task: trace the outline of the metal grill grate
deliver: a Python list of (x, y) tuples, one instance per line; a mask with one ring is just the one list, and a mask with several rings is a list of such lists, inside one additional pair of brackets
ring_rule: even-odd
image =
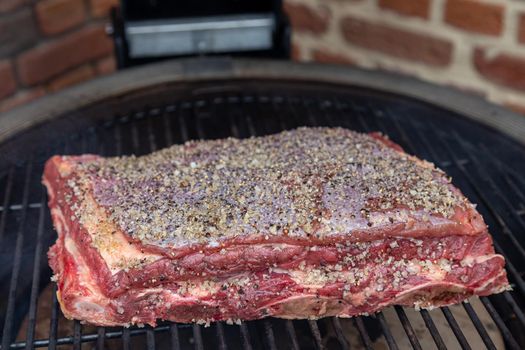
[[(525, 346), (524, 283), (525, 241), (520, 235), (525, 231), (525, 181), (523, 177), (525, 148), (495, 132), (444, 110), (411, 100), (370, 91), (316, 84), (259, 82), (202, 83), (187, 86), (184, 93), (166, 93), (166, 99), (151, 106), (153, 98), (146, 94), (133, 107), (124, 100), (99, 109), (96, 120), (86, 112), (80, 117), (90, 121), (87, 128), (73, 125), (74, 132), (60, 138), (44, 131), (59, 128), (69, 131), (60, 121), (50, 122), (37, 134), (42, 137), (35, 142), (34, 134), (20, 136), (21, 142), (34, 144), (31, 151), (24, 151), (28, 158), (19, 157), (19, 162), (0, 167), (0, 321), (3, 326), (1, 349), (44, 347), (52, 349), (66, 345), (80, 350), (86, 342), (93, 348), (123, 348), (219, 349), (354, 348), (356, 338), (362, 347), (370, 349), (382, 341), (392, 350), (409, 344), (415, 349), (427, 348), (429, 338), (437, 349), (453, 348), (474, 349), (478, 343), (494, 350), (502, 344), (493, 325), (497, 327), (506, 347), (519, 350)], [(456, 185), (479, 207), (491, 229), (497, 251), (506, 257), (509, 276), (515, 291), (482, 298), (480, 304), (463, 303), (462, 307), (445, 307), (438, 310), (416, 312), (397, 307), (366, 317), (347, 319), (330, 318), (316, 321), (291, 321), (267, 319), (230, 326), (219, 323), (208, 327), (164, 323), (154, 329), (149, 327), (125, 329), (83, 326), (77, 321), (65, 321), (59, 310), (54, 284), (52, 293), (42, 292), (49, 284), (51, 273), (44, 254), (55, 239), (45, 201), (46, 197), (39, 180), (44, 161), (52, 154), (100, 153), (104, 155), (143, 154), (174, 144), (197, 138), (244, 137), (267, 134), (303, 125), (343, 126), (360, 131), (383, 131), (410, 153), (434, 162), (452, 176)], [(416, 322), (423, 323), (426, 329), (416, 328)], [(482, 314), (488, 314), (493, 321), (487, 322)], [(457, 318), (471, 318), (467, 324)], [(401, 324), (402, 333), (393, 330)]]

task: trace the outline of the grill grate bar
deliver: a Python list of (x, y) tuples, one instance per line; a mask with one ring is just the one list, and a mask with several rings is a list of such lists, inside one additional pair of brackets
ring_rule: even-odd
[(122, 132), (120, 123), (116, 123), (116, 126), (114, 130), (115, 148), (115, 152), (117, 156), (119, 156), (123, 154), (122, 143)]
[[(18, 228), (13, 261), (14, 261), (11, 275), (6, 314), (2, 337), (2, 348), (7, 349), (11, 341), (15, 307), (15, 303), (18, 280), (21, 264), (22, 250), (24, 238), (26, 217), (26, 210), (22, 210), (22, 214), (20, 219), (20, 223)], [(30, 182), (33, 165), (32, 159), (30, 159), (26, 165), (24, 182), (23, 197), (23, 201), (24, 209), (27, 205), (29, 196)]]
[(137, 123), (135, 122), (131, 122), (131, 130), (132, 148), (134, 152), (134, 153), (138, 152), (140, 146), (138, 130)]
[(179, 337), (178, 328), (176, 324), (171, 324), (169, 328), (171, 345), (171, 349), (176, 350), (180, 350), (180, 342)]
[(149, 328), (146, 331), (147, 350), (155, 350), (155, 335), (153, 329)]
[(218, 343), (219, 349), (223, 350), (227, 349), (227, 345), (225, 340), (224, 327), (223, 323), (221, 322), (217, 322), (216, 324), (216, 328), (219, 344)]
[(193, 332), (193, 336), (195, 343), (195, 349), (198, 350), (203, 350), (203, 341), (201, 332), (201, 328), (199, 325), (195, 324), (192, 327)]
[(97, 349), (99, 350), (103, 350), (105, 347), (105, 327), (98, 327), (97, 332), (97, 337), (98, 335), (97, 342)]
[(500, 315), (499, 315), (490, 301), (487, 297), (480, 297), (481, 301), (490, 315), (493, 319), (500, 330), (502, 335), (506, 342), (510, 347), (511, 349), (515, 350), (519, 350), (520, 347), (511, 333), (505, 324), (503, 320)]
[(414, 349), (420, 350), (422, 349), (418, 339), (408, 318), (405, 312), (401, 306), (396, 305), (394, 308), (400, 321), (411, 344)]
[(183, 117), (182, 112), (182, 108), (180, 108), (178, 113), (177, 116), (179, 127), (179, 129), (181, 133), (181, 138), (183, 142), (184, 142), (188, 141), (189, 137), (187, 128), (186, 123), (186, 122)]
[(471, 348), (469, 344), (455, 318), (449, 308), (445, 306), (446, 307), (441, 307), (441, 310), (450, 326), (452, 331), (455, 335), (459, 343), (463, 350), (471, 350)]
[(353, 320), (354, 324), (357, 329), (363, 344), (367, 350), (369, 350), (373, 349), (372, 342), (362, 320), (361, 316), (357, 316), (359, 317), (354, 317)]
[(150, 150), (153, 152), (154, 151), (157, 149), (157, 144), (153, 129), (152, 120), (151, 116), (150, 118), (147, 118), (147, 119), (148, 138)]
[(289, 336), (291, 343), (291, 348), (298, 350), (300, 349), (295, 330), (293, 323), (289, 320), (286, 320), (285, 323), (286, 330)]
[(233, 137), (238, 138), (240, 137), (239, 127), (238, 126), (234, 120), (234, 118), (232, 114), (229, 114), (228, 117), (229, 117), (229, 121), (231, 133)]
[(172, 132), (171, 119), (167, 113), (165, 114), (164, 114), (162, 118), (165, 134), (166, 145), (169, 146), (170, 146), (174, 143), (173, 138)]
[[(58, 317), (58, 301), (56, 291), (57, 293), (57, 286), (54, 282), (53, 286), (52, 297), (52, 305), (50, 322), (49, 337), (49, 343), (44, 345), (49, 345), (47, 349), (53, 350), (56, 348), (57, 342)], [(37, 342), (35, 340), (34, 344)]]
[[(11, 194), (14, 182), (15, 167), (11, 167), (8, 172), (7, 179), (6, 188), (4, 196), (3, 204), (2, 208), (4, 208), (9, 207), (9, 203), (11, 199)], [(0, 219), (0, 243), (2, 242), (5, 231), (5, 227), (7, 222), (6, 218), (7, 216), (7, 211), (2, 211), (2, 213)]]
[(252, 350), (249, 331), (247, 326), (245, 322), (242, 322), (240, 326), (240, 333), (242, 336), (243, 348), (246, 350)]
[(390, 330), (386, 320), (382, 312), (378, 312), (377, 314), (376, 312), (376, 317), (379, 321), (382, 330), (390, 350), (391, 349), (394, 350), (398, 350), (398, 347), (396, 342)]
[(502, 293), (506, 301), (508, 302), (516, 316), (522, 325), (525, 327), (525, 315), (519, 306), (514, 299), (511, 293), (507, 291), (504, 291), (506, 292)]
[(81, 335), (82, 337), (81, 330), (81, 326), (79, 321), (78, 320), (74, 320), (74, 329), (73, 346), (74, 350), (80, 350), (81, 342)]
[(420, 313), (424, 321), (426, 326), (430, 332), (433, 339), (436, 345), (439, 350), (445, 350), (447, 349), (445, 344), (442, 338), (433, 321), (431, 316), (427, 310), (421, 310)]
[(482, 340), (489, 350), (496, 350), (496, 348), (485, 328), (470, 303), (466, 302), (462, 302), (463, 306), (474, 325), (480, 336)]
[(265, 318), (263, 322), (264, 326), (264, 332), (266, 336), (266, 339), (268, 343), (268, 348), (272, 350), (276, 350), (277, 348), (275, 341), (275, 338), (272, 326), (269, 320)]
[(319, 328), (316, 321), (314, 320), (308, 320), (308, 324), (312, 334), (314, 338), (317, 349), (323, 349), (322, 338)]
[(254, 126), (253, 120), (251, 115), (247, 115), (245, 119), (247, 124), (250, 135), (251, 136), (256, 136), (257, 134), (256, 130)]
[(195, 109), (192, 109), (193, 113), (194, 111), (194, 116), (195, 122), (194, 124), (197, 131), (197, 135), (200, 140), (201, 138), (201, 140), (206, 138), (206, 135), (202, 127), (201, 119)]
[[(42, 204), (39, 215), (37, 230), (35, 253), (33, 266), (33, 270), (31, 290), (27, 332), (27, 344), (26, 349), (31, 349), (31, 345), (34, 339), (38, 297), (40, 278), (40, 269), (42, 248), (42, 238), (44, 230), (45, 216), (44, 206)], [(44, 203), (46, 198), (44, 189), (42, 187), (41, 194), (41, 202)]]
[(336, 334), (336, 336), (339, 342), (343, 349), (349, 349), (349, 345), (345, 337), (344, 338), (344, 334), (340, 321), (341, 320), (337, 317), (332, 317), (332, 323), (333, 323)]

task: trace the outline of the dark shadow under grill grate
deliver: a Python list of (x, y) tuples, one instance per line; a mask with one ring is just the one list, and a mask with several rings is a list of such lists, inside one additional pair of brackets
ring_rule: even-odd
[[(118, 348), (225, 349), (346, 348), (358, 346), (371, 348), (382, 342), (392, 349), (410, 345), (415, 349), (429, 348), (428, 338), (437, 349), (454, 348), (473, 349), (484, 344), (490, 350), (502, 345), (496, 326), (507, 348), (518, 349), (525, 347), (525, 320), (524, 309), (525, 283), (522, 278), (525, 262), (525, 205), (525, 148), (500, 134), (448, 111), (412, 100), (376, 92), (322, 84), (238, 81), (188, 84), (183, 90), (168, 87), (162, 92), (143, 92), (134, 98), (106, 101), (94, 107), (48, 123), (18, 137), (14, 145), (0, 145), (0, 152), (19, 152), (16, 163), (0, 164), (0, 322), (3, 326), (2, 349), (39, 347), (60, 348), (67, 344), (73, 348)], [(453, 181), (478, 207), (489, 225), (498, 252), (507, 258), (507, 270), (515, 291), (482, 298), (480, 303), (416, 312), (398, 306), (375, 315), (344, 319), (329, 318), (317, 321), (293, 321), (266, 319), (233, 326), (220, 323), (208, 327), (164, 323), (153, 329), (149, 327), (125, 329), (84, 326), (77, 321), (65, 321), (59, 309), (45, 253), (55, 239), (40, 178), (44, 161), (53, 154), (99, 153), (104, 155), (143, 154), (174, 144), (197, 138), (245, 137), (268, 134), (304, 125), (313, 126), (341, 126), (360, 131), (382, 131), (411, 153), (435, 163), (453, 177)]]

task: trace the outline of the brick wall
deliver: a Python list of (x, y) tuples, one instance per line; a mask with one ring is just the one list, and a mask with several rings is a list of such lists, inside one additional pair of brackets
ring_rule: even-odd
[(293, 35), (294, 55), (296, 60), (339, 63), (368, 68), (400, 72), (433, 82), (453, 86), (480, 94), (494, 102), (505, 105), (525, 114), (525, 1), (519, 0), (287, 0), (286, 7), (294, 27)]
[(105, 33), (105, 25), (110, 6), (117, 0), (0, 0), (0, 113), (44, 95), (84, 81), (100, 75), (112, 72), (115, 68), (112, 43)]
[[(286, 0), (285, 7), (293, 24), (293, 56), (295, 60), (337, 63), (399, 72), (440, 84), (445, 84), (477, 93), (497, 103), (503, 104), (525, 114), (525, 1), (519, 0)], [(104, 29), (109, 8), (116, 0), (0, 0), (0, 112), (33, 99), (100, 75), (112, 72), (115, 68), (111, 41), (105, 36)]]

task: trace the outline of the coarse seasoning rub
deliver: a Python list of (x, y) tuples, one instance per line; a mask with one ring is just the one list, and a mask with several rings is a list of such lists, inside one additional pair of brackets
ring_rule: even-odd
[(509, 289), (503, 257), (494, 253), (491, 238), (481, 216), (444, 173), (432, 164), (404, 153), (400, 147), (379, 134), (362, 134), (339, 128), (300, 128), (264, 137), (187, 142), (141, 157), (104, 158), (96, 155), (54, 156), (46, 163), (43, 181), (47, 188), (53, 221), (58, 234), (57, 243), (49, 250), (49, 259), (58, 287), (58, 297), (64, 315), (98, 325), (155, 324), (158, 319), (186, 322), (249, 320), (270, 316), (288, 318), (346, 317), (374, 312), (393, 304), (430, 308), (459, 302), (473, 295), (488, 295)]

